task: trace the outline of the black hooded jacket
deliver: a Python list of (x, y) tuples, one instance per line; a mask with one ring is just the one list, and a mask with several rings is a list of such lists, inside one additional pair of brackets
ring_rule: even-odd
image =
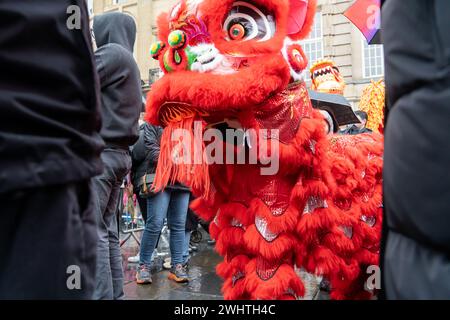
[(384, 191), (385, 215), (383, 266), (384, 289), (388, 299), (448, 299), (450, 295), (450, 36), (450, 0), (418, 0), (400, 1), (388, 0), (384, 3), (382, 15), (382, 37), (385, 49), (386, 65), (386, 81), (389, 113), (385, 134)]
[[(1, 0), (0, 6), (0, 193), (21, 189), (69, 183), (90, 178), (102, 172), (103, 168), (100, 158), (103, 142), (98, 133), (101, 125), (100, 118), (98, 80), (93, 57), (88, 15), (84, 0), (49, 0), (31, 1)], [(66, 11), (73, 5), (81, 9), (81, 29), (68, 29), (67, 20), (70, 16)]]
[(138, 140), (138, 121), (142, 105), (141, 83), (139, 70), (133, 56), (133, 49), (136, 37), (136, 25), (132, 17), (122, 13), (107, 13), (94, 18), (93, 30), (98, 50), (94, 53), (101, 86), (102, 124), (101, 135), (107, 146), (120, 147), (126, 149)]

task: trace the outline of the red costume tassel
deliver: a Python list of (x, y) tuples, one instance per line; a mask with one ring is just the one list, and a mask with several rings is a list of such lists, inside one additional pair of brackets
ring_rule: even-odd
[(174, 184), (178, 182), (189, 186), (195, 191), (202, 194), (204, 198), (208, 198), (210, 191), (210, 180), (208, 168), (208, 163), (205, 152), (205, 145), (203, 141), (203, 126), (201, 121), (195, 121), (194, 116), (177, 122), (169, 123), (165, 129), (161, 138), (161, 146), (156, 175), (153, 185), (154, 191), (161, 191), (169, 184)]

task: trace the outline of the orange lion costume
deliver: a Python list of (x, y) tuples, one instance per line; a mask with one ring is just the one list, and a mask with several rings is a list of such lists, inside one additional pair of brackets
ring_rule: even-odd
[[(223, 291), (225, 299), (297, 299), (310, 297), (309, 287), (311, 279), (329, 288), (332, 299), (370, 299), (374, 293), (365, 287), (368, 266), (377, 265), (382, 215), (381, 181), (382, 177), (382, 139), (379, 135), (335, 136), (325, 134), (323, 116), (312, 108), (302, 76), (308, 62), (298, 41), (308, 36), (315, 14), (317, 0), (183, 0), (168, 14), (163, 14), (158, 20), (159, 42), (153, 45), (151, 51), (154, 58), (158, 59), (165, 75), (153, 85), (147, 101), (147, 120), (165, 127), (161, 142), (161, 150), (154, 187), (159, 190), (170, 182), (178, 181), (189, 185), (198, 197), (191, 206), (204, 220), (211, 221), (210, 233), (217, 240), (216, 249), (225, 259), (216, 269), (224, 280)], [(207, 128), (216, 128), (228, 123), (238, 123), (242, 131), (246, 151), (264, 149), (267, 155), (276, 155), (280, 166), (275, 174), (263, 175), (261, 170), (267, 163), (262, 155), (253, 163), (207, 164), (209, 142), (197, 140)], [(173, 140), (178, 129), (186, 130), (190, 136)], [(173, 161), (190, 155), (204, 161)], [(252, 141), (244, 133), (253, 128), (257, 134)], [(196, 144), (196, 150), (180, 148), (180, 142), (190, 146)], [(235, 153), (242, 152), (243, 146), (233, 145)]]

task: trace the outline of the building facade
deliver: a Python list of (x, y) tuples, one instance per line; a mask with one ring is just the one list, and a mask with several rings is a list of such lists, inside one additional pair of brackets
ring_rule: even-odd
[[(303, 48), (311, 63), (319, 59), (324, 58), (333, 60), (339, 68), (347, 84), (345, 95), (356, 109), (363, 89), (372, 80), (378, 80), (384, 76), (383, 48), (379, 45), (369, 45), (361, 33), (343, 14), (348, 7), (352, 4), (355, 0), (318, 0), (318, 9), (314, 27), (309, 38), (304, 41)], [(126, 13), (134, 18), (138, 27), (137, 40), (135, 50), (135, 56), (141, 71), (142, 80), (148, 83), (154, 80), (158, 71), (158, 64), (150, 57), (149, 48), (156, 39), (156, 19), (160, 12), (169, 11), (178, 0), (89, 0), (94, 15), (106, 12), (118, 11)], [(305, 76), (309, 79), (309, 73), (305, 71)]]
[(156, 41), (156, 22), (158, 15), (162, 12), (170, 10), (176, 2), (176, 0), (88, 0), (89, 5), (92, 9), (93, 15), (96, 15), (107, 12), (122, 12), (128, 14), (134, 18), (137, 26), (137, 34), (134, 54), (141, 72), (141, 79), (147, 84), (155, 79), (158, 68), (158, 63), (150, 56), (150, 47), (152, 43)]
[(362, 34), (343, 14), (350, 6), (355, 1), (351, 0), (318, 0), (318, 11), (313, 31), (310, 36), (310, 39), (306, 40), (303, 46), (306, 53), (309, 58), (311, 63), (320, 58), (327, 58), (333, 60), (339, 68), (347, 84), (344, 95), (352, 104), (356, 108), (359, 102), (363, 89), (369, 84), (371, 80), (378, 80), (384, 77), (384, 66), (383, 49), (381, 45), (368, 45), (366, 40)]

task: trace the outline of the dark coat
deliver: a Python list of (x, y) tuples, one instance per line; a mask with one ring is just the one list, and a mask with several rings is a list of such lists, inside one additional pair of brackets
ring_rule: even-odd
[(160, 147), (160, 142), (162, 134), (162, 128), (145, 123), (140, 126), (140, 134), (137, 143), (133, 146), (131, 154), (132, 156), (132, 179), (134, 187), (137, 188), (142, 183), (142, 177), (146, 174), (151, 174), (156, 172), (156, 167), (159, 155)]
[(385, 48), (386, 66), (386, 81), (389, 113), (385, 136), (384, 198), (385, 208), (384, 249), (382, 253), (382, 266), (385, 294), (388, 299), (423, 299), (450, 298), (450, 32), (450, 0), (418, 0), (400, 1), (388, 0), (384, 3), (382, 15), (382, 37)]
[[(132, 154), (133, 159), (137, 162), (140, 160), (145, 159), (136, 170), (135, 178), (133, 180), (136, 186), (140, 186), (142, 177), (145, 173), (150, 174), (155, 173), (160, 152), (161, 139), (163, 132), (163, 128), (146, 123), (145, 123), (138, 142), (133, 149)], [(175, 184), (167, 186), (168, 189), (182, 191), (190, 191), (189, 188), (179, 183), (175, 183)]]
[(363, 128), (361, 129), (356, 126), (357, 125), (352, 125), (351, 127), (347, 129), (340, 132), (340, 134), (347, 135), (355, 135), (367, 133), (372, 133), (372, 130), (371, 130), (367, 128)]
[[(0, 193), (19, 189), (45, 186), (85, 180), (102, 172), (103, 166), (99, 156), (103, 148), (103, 142), (98, 133), (101, 123), (99, 104), (99, 86), (93, 56), (87, 9), (84, 0), (49, 0), (31, 1), (1, 0), (0, 6)], [(81, 8), (81, 29), (69, 30), (67, 26), (67, 9), (73, 5)]]
[(136, 26), (132, 17), (122, 13), (106, 13), (94, 18), (93, 29), (98, 50), (94, 53), (101, 86), (102, 117), (103, 121), (101, 135), (107, 146), (117, 146), (126, 149), (137, 141), (139, 135), (138, 130), (138, 121), (142, 107), (142, 99), (140, 73), (133, 56), (133, 49), (136, 37)]

